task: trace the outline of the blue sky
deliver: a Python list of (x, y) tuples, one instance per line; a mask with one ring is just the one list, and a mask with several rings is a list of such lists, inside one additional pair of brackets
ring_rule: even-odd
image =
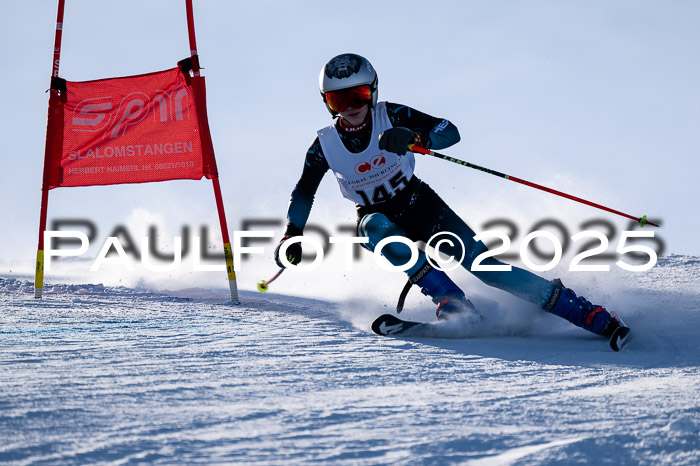
[[(198, 46), (207, 81), (210, 119), (230, 229), (239, 229), (242, 218), (284, 218), (290, 193), (300, 173), (305, 151), (319, 129), (331, 121), (318, 93), (318, 72), (327, 59), (344, 51), (365, 55), (379, 72), (380, 99), (403, 103), (457, 124), (463, 140), (445, 153), (640, 216), (646, 214), (665, 223), (658, 233), (670, 253), (700, 255), (697, 237), (698, 226), (700, 120), (699, 3), (690, 1), (518, 1), (508, 2), (468, 1), (242, 2), (194, 1)], [(4, 49), (2, 140), (0, 261), (33, 265), (36, 243), (49, 79), (51, 67), (56, 1), (37, 0), (29, 2), (1, 2), (0, 13), (5, 20), (0, 36)], [(142, 73), (169, 68), (188, 54), (184, 1), (111, 2), (68, 0), (65, 15), (61, 76), (77, 81)], [(55, 189), (50, 194), (49, 218), (89, 218), (99, 226), (102, 238), (118, 224), (156, 220), (174, 232), (184, 225), (217, 224), (210, 182), (179, 181), (144, 185)], [(416, 173), (431, 184), (475, 229), (496, 217), (514, 219), (523, 234), (543, 218), (561, 219), (573, 235), (587, 219), (608, 219), (620, 231), (627, 228), (628, 221), (550, 195), (434, 159), (419, 159)], [(328, 226), (354, 222), (354, 207), (342, 198), (330, 173), (321, 185), (310, 222)]]

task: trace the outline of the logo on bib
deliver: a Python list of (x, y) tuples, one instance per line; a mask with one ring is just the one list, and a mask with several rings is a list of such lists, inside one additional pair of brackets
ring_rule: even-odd
[(386, 163), (386, 159), (383, 154), (379, 154), (372, 157), (369, 162), (365, 161), (359, 162), (355, 167), (355, 173), (359, 175), (363, 175), (369, 173), (373, 169), (381, 169)]
[(370, 162), (372, 166), (372, 168), (378, 169), (382, 167), (386, 164), (386, 160), (384, 156), (381, 154), (377, 155), (375, 155), (371, 160)]
[(372, 168), (371, 164), (369, 162), (363, 161), (364, 162), (359, 162), (355, 167), (355, 173), (359, 175), (362, 175), (368, 173)]

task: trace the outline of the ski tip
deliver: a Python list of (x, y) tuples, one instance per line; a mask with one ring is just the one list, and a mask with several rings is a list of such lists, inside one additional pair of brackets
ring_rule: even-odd
[(387, 328), (392, 326), (399, 325), (403, 322), (400, 319), (390, 314), (384, 314), (379, 317), (372, 323), (371, 327), (373, 332), (379, 335), (386, 336), (388, 335)]
[(629, 340), (630, 328), (623, 326), (619, 326), (613, 333), (610, 339), (610, 346), (612, 350), (616, 351), (620, 351), (626, 344)]

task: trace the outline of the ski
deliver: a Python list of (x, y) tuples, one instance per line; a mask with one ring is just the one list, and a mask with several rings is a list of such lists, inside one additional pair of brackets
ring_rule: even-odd
[[(448, 338), (455, 338), (455, 336), (448, 331), (449, 327), (439, 325), (445, 322), (434, 322), (430, 323), (426, 322), (404, 320), (391, 314), (384, 314), (375, 319), (371, 326), (374, 333), (384, 336), (409, 337)], [(630, 328), (622, 324), (613, 331), (609, 341), (610, 348), (614, 351), (619, 351), (628, 343), (630, 335)]]
[(629, 340), (630, 328), (622, 325), (614, 330), (610, 338), (610, 345), (611, 349), (615, 351), (619, 351), (626, 345)]
[(618, 325), (612, 333), (609, 341), (611, 349), (615, 351), (619, 351), (626, 345), (629, 340), (630, 329), (618, 315), (613, 310), (611, 314), (616, 321)]
[(407, 321), (390, 314), (384, 314), (377, 318), (372, 324), (371, 328), (376, 334), (384, 336), (429, 336), (432, 332), (434, 324), (422, 322)]

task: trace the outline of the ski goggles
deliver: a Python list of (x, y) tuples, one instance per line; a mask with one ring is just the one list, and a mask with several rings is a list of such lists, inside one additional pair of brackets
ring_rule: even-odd
[(362, 85), (355, 87), (333, 91), (329, 91), (325, 93), (325, 99), (328, 106), (333, 112), (342, 112), (349, 107), (358, 108), (372, 100), (372, 93), (369, 85)]

